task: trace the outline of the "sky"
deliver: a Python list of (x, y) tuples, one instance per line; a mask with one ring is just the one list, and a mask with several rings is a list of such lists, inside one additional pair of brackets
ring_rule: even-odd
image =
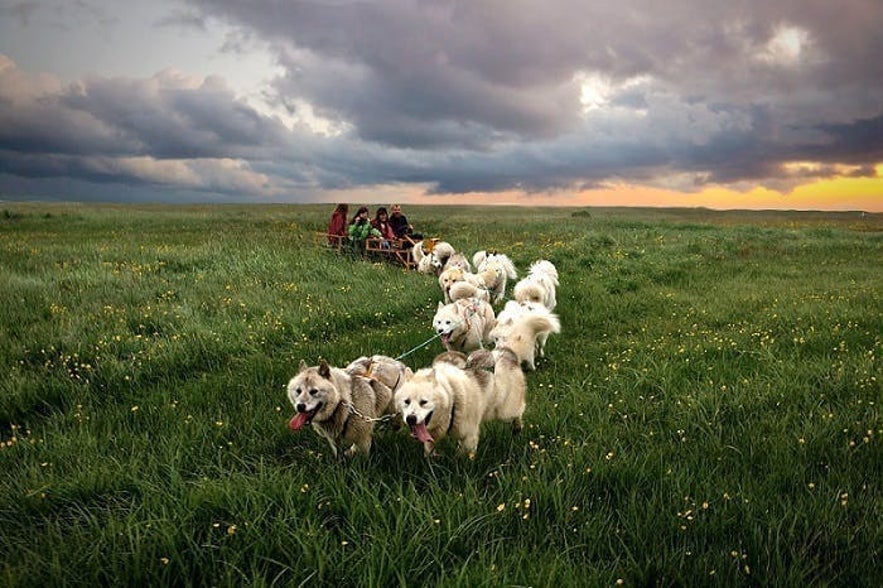
[(542, 0), (151, 0), (0, 0), (0, 200), (229, 203), (300, 202), (699, 207), (718, 209), (883, 210), (883, 0)]

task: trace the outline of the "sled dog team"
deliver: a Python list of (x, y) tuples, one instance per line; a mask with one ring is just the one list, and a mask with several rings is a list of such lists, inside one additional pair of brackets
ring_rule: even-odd
[(471, 261), (444, 241), (419, 241), (411, 252), (420, 272), (437, 276), (444, 302), (440, 302), (431, 324), (446, 350), (434, 358), (431, 366), (414, 371), (397, 359), (382, 355), (359, 357), (344, 368), (332, 367), (323, 359), (314, 367), (301, 360), (299, 371), (287, 384), (287, 395), (296, 413), (289, 421), (289, 429), (296, 431), (307, 425), (328, 441), (334, 456), (370, 453), (374, 424), (388, 420), (404, 423), (423, 446), (425, 455), (434, 455), (436, 444), (447, 436), (457, 441), (461, 453), (472, 456), (477, 449), (481, 423), (493, 420), (511, 421), (513, 432), (521, 431), (527, 386), (522, 366), (534, 370), (536, 354), (543, 356), (548, 335), (560, 332), (560, 320), (554, 312), (559, 272), (549, 260), (534, 261), (527, 273), (512, 289), (514, 299), (507, 301), (497, 316), (492, 305), (503, 302), (508, 281), (517, 279), (516, 267), (505, 254), (483, 251), (474, 254)]

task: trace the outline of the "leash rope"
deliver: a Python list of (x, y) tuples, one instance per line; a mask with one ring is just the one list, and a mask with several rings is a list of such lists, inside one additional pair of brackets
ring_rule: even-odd
[[(435, 335), (424, 342), (411, 349), (395, 358), (396, 360), (400, 360), (408, 356), (425, 347), (435, 340), (443, 336), (445, 333), (436, 333)], [(469, 317), (465, 317), (452, 325), (448, 332), (467, 321)], [(475, 314), (476, 309), (474, 304), (472, 307), (472, 314)]]
[[(433, 341), (443, 336), (443, 333), (436, 333), (434, 336), (422, 343), (395, 358), (396, 360), (400, 360), (427, 346)], [(457, 326), (464, 321), (459, 321), (453, 326)]]
[(390, 420), (396, 416), (395, 414), (388, 414), (381, 417), (370, 417), (366, 416), (359, 411), (352, 403), (347, 402), (345, 405), (348, 410), (351, 414), (356, 416), (367, 422), (384, 422)]

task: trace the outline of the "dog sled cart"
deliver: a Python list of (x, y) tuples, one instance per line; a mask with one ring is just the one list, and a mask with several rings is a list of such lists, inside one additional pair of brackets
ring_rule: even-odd
[(394, 263), (402, 265), (408, 270), (416, 268), (416, 262), (414, 261), (411, 253), (414, 242), (407, 239), (385, 240), (373, 237), (366, 239), (365, 248), (366, 254), (371, 257), (377, 257), (385, 259)]
[(387, 240), (374, 237), (370, 237), (362, 243), (354, 243), (346, 236), (323, 233), (316, 233), (316, 242), (321, 244), (338, 253), (353, 252), (375, 259), (382, 259), (402, 266), (407, 270), (416, 269), (416, 263), (412, 256), (412, 247), (416, 242), (406, 237), (401, 239)]

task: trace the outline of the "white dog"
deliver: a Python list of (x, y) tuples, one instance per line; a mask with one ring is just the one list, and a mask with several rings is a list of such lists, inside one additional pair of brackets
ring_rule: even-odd
[(453, 246), (446, 242), (435, 239), (431, 239), (416, 242), (412, 249), (412, 258), (416, 262), (418, 272), (426, 274), (439, 274), (447, 261), (456, 253)]
[[(492, 295), (497, 293), (491, 291), (491, 287), (496, 286), (497, 278), (497, 273), (492, 269), (487, 270), (484, 274), (474, 274), (459, 266), (445, 268), (438, 277), (439, 285), (442, 290), (445, 303), (449, 303), (459, 298), (474, 297), (490, 301)], [(452, 295), (452, 289), (459, 284), (468, 284), (471, 288), (460, 287), (456, 297)], [(491, 281), (490, 286), (486, 280)], [(466, 292), (472, 292), (471, 296)]]
[(559, 279), (557, 269), (549, 260), (539, 260), (530, 265), (527, 276), (518, 282), (513, 289), (513, 295), (516, 301), (523, 302), (531, 302), (543, 304), (550, 311), (554, 310), (557, 304), (556, 291), (559, 284)]
[(366, 455), (370, 453), (374, 423), (386, 414), (394, 414), (395, 408), (392, 391), (379, 381), (349, 374), (344, 370), (329, 366), (325, 360), (321, 360), (318, 366), (308, 367), (303, 360), (300, 364), (299, 373), (290, 380), (287, 386), (287, 396), (297, 414), (289, 420), (289, 428), (295, 432), (310, 423), (316, 432), (328, 441), (335, 457), (339, 455), (339, 448), (344, 448), (346, 458), (361, 452)]
[(490, 304), (474, 298), (466, 298), (447, 304), (439, 302), (438, 307), (433, 319), (433, 327), (447, 350), (467, 352), (480, 348), (486, 343), (491, 343), (490, 334), (496, 323), (494, 312)]
[(521, 361), (527, 365), (528, 369), (535, 370), (535, 359), (537, 352), (544, 358), (546, 341), (551, 333), (560, 333), (561, 327), (558, 316), (548, 311), (545, 306), (533, 302), (521, 303), (514, 301), (509, 301), (499, 315), (496, 325), (490, 335), (496, 346), (505, 346), (511, 348), (518, 356)]
[(485, 363), (490, 355), (494, 372), (479, 367), (464, 369), (447, 361), (434, 362), (433, 367), (419, 370), (400, 389), (395, 396), (394, 403), (413, 436), (423, 444), (425, 456), (431, 455), (437, 442), (448, 436), (457, 440), (461, 454), (473, 456), (478, 444), (482, 422), (493, 420), (511, 421), (515, 433), (522, 428), (522, 417), (525, 407), (526, 384), (516, 356), (510, 351), (503, 349), (489, 352), (482, 350), (477, 353), (486, 354), (477, 362), (471, 358), (466, 363)]
[(457, 252), (450, 256), (443, 266), (442, 271), (455, 267), (463, 269), (466, 272), (472, 272), (472, 267), (465, 255), (459, 252)]
[(481, 276), (487, 288), (492, 291), (492, 303), (497, 303), (503, 300), (508, 280), (517, 278), (517, 271), (514, 264), (505, 254), (493, 252), (489, 253), (483, 250), (476, 252), (473, 256), (473, 264), (477, 275)]

